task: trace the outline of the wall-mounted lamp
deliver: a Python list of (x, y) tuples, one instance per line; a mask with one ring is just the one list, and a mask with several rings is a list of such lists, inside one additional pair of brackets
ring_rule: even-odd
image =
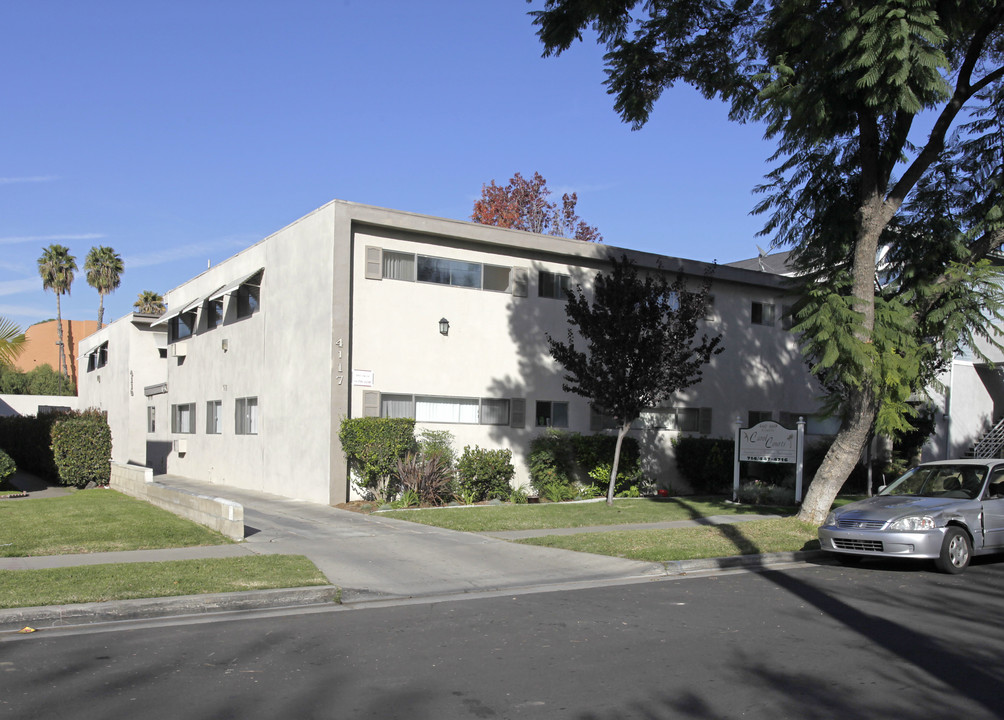
[(439, 330), (442, 335), (447, 336), (449, 331), (449, 322), (444, 316), (439, 322)]
[(222, 339), (221, 343), (222, 351), (227, 353), (228, 349), (228, 339)]

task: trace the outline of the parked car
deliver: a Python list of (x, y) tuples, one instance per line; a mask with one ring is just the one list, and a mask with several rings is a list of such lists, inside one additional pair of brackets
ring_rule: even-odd
[(940, 572), (962, 573), (973, 556), (1004, 551), (1004, 459), (968, 459), (926, 463), (912, 469), (871, 498), (846, 505), (831, 512), (818, 531), (821, 548), (847, 564), (868, 557), (932, 559)]

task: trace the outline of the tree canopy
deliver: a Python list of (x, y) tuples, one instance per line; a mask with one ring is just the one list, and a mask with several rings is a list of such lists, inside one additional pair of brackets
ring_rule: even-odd
[(166, 310), (162, 295), (153, 291), (145, 290), (139, 293), (136, 300), (133, 305), (135, 311), (142, 314), (157, 315), (162, 315)]
[(124, 266), (121, 258), (111, 247), (103, 246), (91, 247), (85, 260), (86, 279), (89, 285), (97, 290), (99, 295), (98, 330), (103, 326), (103, 302), (104, 296), (118, 288), (121, 282), (121, 275), (124, 271)]
[(13, 365), (26, 343), (26, 338), (24, 333), (19, 326), (12, 321), (4, 317), (0, 317), (0, 367)]
[(820, 522), (874, 430), (889, 435), (909, 427), (911, 391), (920, 390), (961, 343), (979, 349), (980, 341), (998, 342), (988, 323), (1000, 316), (1000, 265), (989, 260), (1004, 238), (1004, 0), (875, 0), (853, 3), (821, 3), (816, 0), (648, 0), (546, 0), (543, 11), (532, 13), (546, 55), (565, 51), (590, 28), (606, 47), (607, 85), (621, 118), (641, 128), (664, 91), (678, 81), (688, 83), (708, 97), (727, 101), (733, 121), (761, 121), (778, 146), (755, 210), (768, 216), (763, 232), (777, 245), (793, 245), (796, 267), (810, 283), (797, 316), (807, 355), (841, 418), (841, 428), (810, 488), (799, 517)]
[(61, 294), (70, 294), (75, 272), (77, 269), (76, 260), (70, 253), (67, 247), (57, 244), (52, 244), (44, 249), (38, 261), (38, 270), (43, 283), (43, 290), (51, 290), (55, 293), (57, 301), (57, 332), (59, 352), (59, 374), (67, 375), (67, 369), (61, 317)]
[(563, 193), (560, 208), (557, 203), (548, 199), (552, 192), (547, 186), (546, 181), (537, 171), (528, 181), (518, 171), (505, 186), (497, 185), (493, 179), (489, 185), (482, 185), (482, 196), (475, 202), (471, 220), (484, 224), (593, 242), (602, 242), (602, 237), (596, 227), (587, 224), (576, 215), (577, 193)]
[[(612, 503), (621, 446), (624, 437), (644, 410), (658, 407), (677, 393), (699, 382), (705, 366), (715, 354), (722, 352), (720, 336), (710, 337), (706, 334), (695, 340), (706, 311), (713, 265), (697, 290), (688, 289), (686, 277), (680, 275), (672, 282), (660, 271), (646, 273), (642, 278), (632, 260), (611, 258), (611, 272), (596, 275), (591, 301), (580, 285), (568, 294), (566, 311), (569, 327), (566, 343), (547, 336), (551, 356), (565, 368), (563, 390), (588, 398), (596, 411), (616, 420), (618, 435), (606, 502)], [(579, 339), (586, 345), (584, 350), (576, 343)]]

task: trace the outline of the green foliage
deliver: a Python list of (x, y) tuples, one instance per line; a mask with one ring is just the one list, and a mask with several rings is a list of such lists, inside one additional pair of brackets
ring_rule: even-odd
[(26, 342), (26, 338), (24, 332), (16, 324), (4, 317), (0, 317), (0, 370), (5, 366), (12, 365), (23, 349)]
[(672, 440), (677, 468), (696, 495), (715, 494), (730, 494), (733, 481), (735, 451), (734, 440), (685, 436), (681, 435)]
[(777, 506), (794, 506), (794, 491), (790, 488), (757, 480), (740, 484), (738, 492), (738, 501), (745, 504)]
[(415, 420), (408, 418), (386, 418), (364, 417), (343, 419), (339, 432), (339, 439), (351, 472), (359, 479), (359, 488), (363, 494), (371, 496), (382, 502), (393, 498), (397, 491), (398, 480), (397, 475), (398, 461), (417, 449), (414, 433)]
[(14, 461), (7, 453), (0, 449), (0, 489), (3, 489), (6, 483), (8, 483), (17, 471), (17, 467)]
[(61, 376), (48, 364), (43, 364), (27, 372), (23, 372), (7, 368), (0, 367), (0, 393), (20, 395), (47, 395), (70, 396), (75, 394), (75, 388), (71, 379), (67, 376)]
[(452, 472), (456, 465), (456, 453), (453, 445), (454, 437), (449, 431), (423, 429), (418, 438), (418, 444), (421, 455), (425, 458), (435, 458)]
[(83, 487), (90, 482), (105, 486), (110, 480), (111, 432), (103, 413), (92, 410), (77, 414), (68, 414), (56, 419), (51, 428), (52, 453), (60, 484)]
[(59, 476), (54, 461), (51, 446), (51, 429), (54, 423), (66, 415), (61, 413), (44, 413), (38, 416), (22, 416), (0, 417), (0, 448), (8, 453), (20, 469), (44, 479), (55, 479)]
[[(604, 494), (610, 480), (611, 468), (617, 437), (603, 434), (585, 435), (565, 431), (550, 429), (533, 438), (530, 445), (529, 468), (532, 487), (539, 496), (572, 499), (578, 496), (595, 497)], [(642, 478), (639, 463), (639, 447), (635, 438), (625, 437), (622, 445), (618, 480), (615, 486), (615, 494), (628, 491), (631, 486), (641, 484)]]
[(515, 469), (511, 462), (512, 454), (508, 449), (489, 450), (478, 447), (465, 446), (463, 453), (457, 464), (457, 482), (462, 496), (469, 500), (473, 498), (473, 502), (492, 499), (506, 500), (512, 491), (511, 482), (515, 473)]
[(440, 505), (449, 500), (452, 495), (453, 470), (445, 461), (443, 455), (434, 453), (427, 455), (424, 451), (419, 453), (408, 453), (405, 458), (398, 460), (397, 471), (399, 479), (404, 490), (401, 501), (406, 502), (405, 508), (415, 505)]

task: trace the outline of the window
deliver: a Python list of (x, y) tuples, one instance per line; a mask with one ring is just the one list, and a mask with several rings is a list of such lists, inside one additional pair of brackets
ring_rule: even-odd
[(512, 292), (511, 284), (510, 280), (511, 276), (511, 268), (485, 264), (483, 271), (483, 289), (489, 291), (501, 292), (508, 293)]
[(237, 292), (237, 318), (243, 318), (250, 317), (260, 308), (260, 286), (247, 283), (240, 286)]
[(195, 403), (182, 404), (172, 405), (172, 433), (195, 434), (195, 424), (196, 414)]
[(103, 343), (89, 354), (88, 359), (88, 371), (90, 371), (101, 368), (107, 365), (108, 357), (108, 342)]
[(221, 434), (222, 430), (222, 402), (218, 400), (216, 401), (207, 401), (206, 406), (206, 434)]
[(235, 405), (235, 433), (239, 435), (258, 435), (258, 397), (248, 397), (246, 398), (237, 398)]
[(753, 301), (751, 307), (751, 323), (755, 325), (774, 326), (775, 322), (775, 308), (773, 304), (756, 301)]
[(174, 342), (191, 336), (193, 332), (195, 324), (196, 316), (194, 312), (187, 312), (173, 318), (169, 322), (169, 342)]
[(153, 406), (147, 406), (147, 432), (152, 434), (156, 432), (156, 408)]
[(223, 318), (223, 302), (222, 298), (211, 300), (207, 302), (206, 309), (206, 329), (213, 329), (222, 324)]
[(480, 288), (482, 267), (480, 263), (472, 263), (448, 259), (423, 256), (419, 255), (417, 259), (417, 281), (451, 285), (461, 287)]
[(685, 432), (699, 432), (704, 435), (710, 433), (711, 413), (710, 408), (667, 407), (644, 410), (638, 419), (632, 423), (632, 429), (655, 430), (665, 430)]
[(748, 427), (751, 427), (762, 422), (766, 422), (773, 421), (773, 415), (772, 411), (756, 411), (752, 410), (748, 412)]
[(384, 251), (382, 262), (382, 278), (406, 281), (415, 281), (416, 277), (415, 268), (415, 254), (388, 251)]
[(564, 428), (568, 427), (568, 402), (536, 401), (536, 425), (539, 427), (555, 427)]
[(558, 274), (545, 271), (540, 271), (538, 277), (538, 293), (539, 297), (558, 299), (564, 300), (569, 289), (570, 276), (566, 275)]
[(380, 394), (380, 417), (391, 418), (413, 418), (419, 422), (465, 424), (509, 425), (512, 418), (510, 399), (449, 397), (439, 396), (417, 396), (398, 394)]

